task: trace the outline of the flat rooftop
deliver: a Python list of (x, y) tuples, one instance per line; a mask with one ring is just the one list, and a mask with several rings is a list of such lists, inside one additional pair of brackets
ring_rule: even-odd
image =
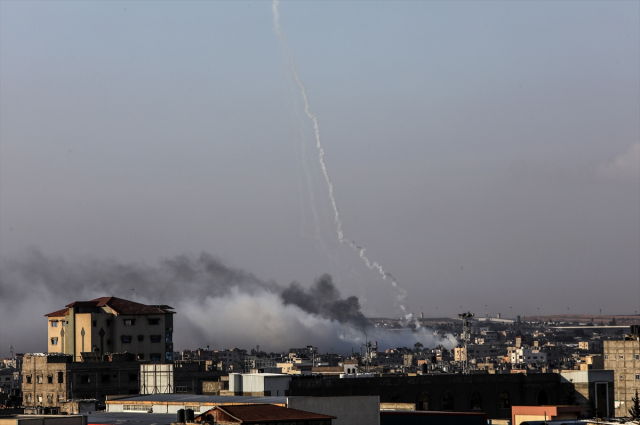
[(92, 424), (96, 425), (103, 424), (109, 425), (113, 424), (142, 425), (168, 425), (177, 420), (177, 414), (156, 414), (134, 413), (121, 413), (97, 412), (87, 415), (87, 424)]
[(151, 394), (149, 395), (140, 395), (115, 399), (106, 401), (107, 404), (171, 404), (188, 405), (192, 404), (211, 405), (221, 405), (263, 403), (272, 404), (286, 405), (287, 397), (283, 396), (278, 397), (246, 396), (223, 396), (183, 394)]

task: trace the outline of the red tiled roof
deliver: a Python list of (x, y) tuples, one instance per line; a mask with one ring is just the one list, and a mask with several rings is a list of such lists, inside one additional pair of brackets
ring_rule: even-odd
[[(66, 307), (91, 307), (89, 306), (100, 307), (109, 306), (118, 314), (132, 315), (141, 314), (163, 314), (167, 313), (171, 314), (175, 314), (175, 312), (159, 308), (155, 306), (151, 306), (115, 297), (102, 297), (89, 301), (76, 301), (67, 305)], [(168, 306), (164, 308), (169, 308)], [(68, 313), (68, 308), (66, 310)]]
[(241, 421), (241, 423), (246, 423), (272, 421), (301, 420), (312, 420), (316, 419), (321, 420), (336, 419), (336, 417), (293, 409), (269, 404), (250, 404), (246, 405), (237, 405), (217, 406), (216, 408)]
[(60, 310), (44, 315), (46, 316), (44, 317), (60, 317), (68, 315), (69, 308), (65, 308)]

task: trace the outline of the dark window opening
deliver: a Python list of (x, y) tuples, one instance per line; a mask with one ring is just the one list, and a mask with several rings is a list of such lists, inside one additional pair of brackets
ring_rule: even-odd
[(539, 391), (537, 398), (537, 404), (541, 406), (542, 405), (547, 405), (548, 403), (548, 397), (546, 391), (542, 390)]
[(502, 409), (506, 409), (510, 408), (509, 395), (506, 391), (502, 391), (499, 395), (499, 405), (498, 407)]
[(469, 401), (469, 409), (472, 410), (482, 410), (481, 397), (480, 392), (476, 391), (471, 394)]
[(84, 374), (86, 375), (81, 375), (80, 380), (81, 383), (89, 383), (91, 382), (91, 378), (90, 375), (88, 375)]
[(132, 339), (132, 336), (128, 335), (122, 335), (121, 338), (122, 343), (131, 343)]
[(429, 396), (427, 392), (424, 392), (420, 394), (418, 401), (418, 410), (424, 411), (428, 411), (429, 409)]
[(454, 399), (452, 394), (448, 392), (443, 395), (441, 403), (441, 410), (445, 411), (446, 410), (454, 410)]
[(131, 326), (135, 325), (135, 319), (124, 319), (124, 325), (127, 326)]
[(94, 320), (92, 322), (92, 327), (96, 327), (97, 326), (97, 322), (98, 321)]
[(111, 377), (110, 374), (103, 374), (101, 378), (102, 378), (102, 382), (109, 382), (111, 381)]
[(64, 376), (63, 372), (58, 372), (57, 377), (57, 382), (60, 383), (64, 383)]
[(111, 320), (106, 320), (106, 326), (111, 326)]
[(128, 376), (129, 381), (133, 382), (137, 382), (138, 381), (138, 377), (137, 374), (131, 373)]
[(162, 339), (161, 335), (151, 335), (150, 338), (151, 343), (160, 343)]
[(111, 345), (112, 343), (111, 339), (107, 339), (106, 343), (107, 345)]
[(154, 318), (152, 319), (148, 319), (148, 324), (151, 325), (159, 325), (160, 323), (160, 319), (158, 318)]
[(140, 360), (144, 360), (145, 356), (144, 353), (140, 353), (137, 355), (137, 359)]
[(150, 356), (150, 360), (153, 361), (160, 361), (161, 359), (161, 354), (159, 353), (151, 353)]
[(52, 384), (53, 382), (53, 376), (48, 376), (47, 378), (47, 382), (48, 384)]
[(143, 341), (144, 339), (144, 335), (138, 335), (138, 341)]
[(26, 378), (26, 382), (27, 384), (31, 384), (32, 382), (32, 378), (33, 377), (29, 376), (24, 377)]

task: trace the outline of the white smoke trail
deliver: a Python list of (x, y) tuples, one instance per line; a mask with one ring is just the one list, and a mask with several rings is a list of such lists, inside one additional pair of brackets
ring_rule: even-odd
[[(292, 72), (297, 84), (300, 89), (304, 104), (304, 111), (308, 118), (312, 120), (320, 164), (328, 189), (330, 199), (334, 215), (334, 220), (339, 241), (347, 244), (356, 251), (369, 269), (378, 271), (384, 280), (390, 280), (392, 286), (398, 290), (398, 301), (403, 301), (407, 296), (407, 292), (399, 286), (395, 278), (382, 267), (378, 262), (370, 260), (365, 254), (365, 248), (358, 245), (353, 240), (346, 238), (342, 229), (342, 224), (336, 199), (334, 192), (334, 187), (324, 160), (325, 152), (321, 141), (318, 118), (315, 114), (311, 113), (306, 88), (299, 77), (293, 52), (289, 46), (285, 36), (280, 27), (279, 13), (278, 8), (279, 4), (279, 0), (273, 0), (272, 5), (274, 29), (288, 55)], [(406, 313), (405, 307), (400, 303), (399, 305), (403, 312)]]

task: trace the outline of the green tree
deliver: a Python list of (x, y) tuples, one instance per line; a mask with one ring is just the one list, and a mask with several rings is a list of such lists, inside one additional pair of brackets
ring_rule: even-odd
[(640, 399), (638, 396), (638, 390), (636, 389), (635, 393), (635, 397), (632, 397), (633, 405), (632, 407), (628, 409), (628, 411), (634, 421), (640, 419)]

